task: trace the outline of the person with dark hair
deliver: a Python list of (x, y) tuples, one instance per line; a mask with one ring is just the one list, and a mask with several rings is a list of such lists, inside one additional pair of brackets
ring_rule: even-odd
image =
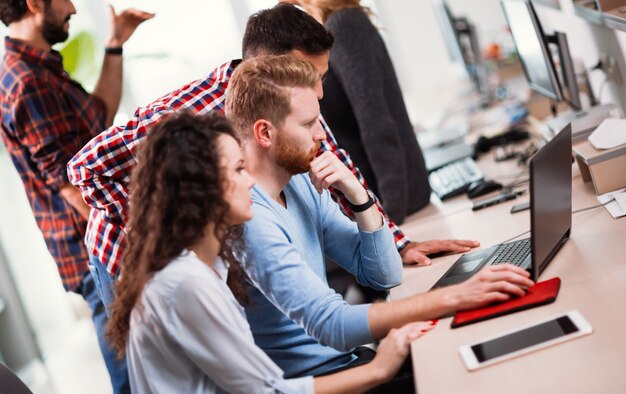
[(0, 135), (21, 178), (38, 226), (41, 231), (49, 251), (56, 263), (65, 289), (80, 294), (89, 304), (101, 348), (115, 392), (128, 392), (128, 379), (124, 362), (117, 362), (103, 336), (106, 315), (88, 266), (88, 254), (83, 240), (91, 208), (84, 203), (79, 191), (68, 182), (66, 167), (68, 160), (88, 141), (105, 127), (111, 125), (120, 101), (122, 81), (122, 47), (138, 26), (154, 15), (134, 10), (126, 10), (118, 14), (111, 9), (111, 36), (108, 41), (100, 78), (92, 94), (88, 93), (64, 71), (61, 56), (52, 46), (67, 39), (70, 19), (76, 11), (70, 0), (2, 0), (0, 4), (0, 19), (8, 28), (8, 35), (5, 39), (5, 55), (0, 68)]
[[(368, 192), (340, 160), (329, 151), (317, 156), (319, 145), (327, 138), (318, 120), (320, 111), (315, 88), (319, 78), (312, 65), (305, 61), (284, 55), (258, 57), (245, 62), (233, 73), (226, 99), (226, 113), (242, 143), (245, 158), (257, 183), (253, 189), (254, 218), (244, 224), (244, 250), (240, 253), (247, 276), (254, 287), (249, 288), (250, 304), (245, 310), (256, 342), (289, 377), (326, 374), (367, 362), (369, 355), (354, 348), (384, 338), (391, 330), (412, 321), (433, 319), (457, 310), (470, 309), (524, 294), (523, 287), (533, 286), (527, 271), (510, 264), (488, 267), (463, 283), (396, 301), (351, 306), (328, 286), (324, 269), (324, 258), (329, 257), (357, 278), (358, 282), (376, 289), (387, 289), (398, 284), (402, 275), (402, 264), (394, 246), (392, 235)], [(327, 191), (331, 186), (342, 192), (356, 214), (355, 223), (342, 215)], [(414, 386), (412, 377), (401, 376), (398, 383), (411, 390)]]
[(242, 42), (242, 51), (243, 59), (264, 55), (277, 55), (288, 54), (294, 50), (307, 55), (327, 55), (333, 45), (334, 39), (331, 33), (314, 23), (312, 19), (306, 18), (301, 15), (300, 11), (293, 7), (285, 4), (280, 4), (271, 10), (260, 11), (249, 18)]
[(395, 222), (401, 223), (406, 216), (419, 210), (429, 203), (431, 191), (424, 159), (411, 124), (392, 62), (385, 45), (376, 28), (370, 20), (371, 11), (360, 4), (360, 0), (296, 0), (306, 11), (312, 15), (334, 35), (335, 42), (330, 55), (329, 70), (324, 82), (325, 97), (320, 102), (322, 115), (332, 128), (339, 143), (350, 152), (355, 163), (361, 170), (368, 184), (381, 199), (386, 211)]
[(408, 354), (410, 343), (434, 326), (427, 323), (413, 323), (393, 332), (379, 347), (378, 355), (371, 363), (352, 370), (317, 378), (308, 377), (286, 380), (283, 373), (255, 343), (238, 300), (245, 303), (241, 268), (232, 249), (241, 242), (239, 225), (252, 217), (251, 189), (254, 180), (249, 174), (238, 142), (227, 120), (218, 114), (196, 115), (184, 111), (168, 116), (153, 128), (138, 151), (139, 163), (132, 174), (127, 244), (121, 266), (123, 274), (116, 286), (117, 296), (114, 302), (107, 332), (120, 356), (127, 354), (132, 392), (138, 393), (210, 393), (221, 392), (244, 393), (294, 393), (363, 392), (392, 378)]

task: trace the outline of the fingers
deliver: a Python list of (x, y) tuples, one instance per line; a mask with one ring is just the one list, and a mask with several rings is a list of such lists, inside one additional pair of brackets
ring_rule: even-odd
[(418, 242), (411, 242), (400, 251), (401, 256), (403, 264), (416, 264), (419, 266), (426, 266), (431, 265), (432, 262), (430, 258), (428, 258), (426, 254), (420, 250)]
[(131, 16), (135, 18), (143, 20), (147, 20), (153, 18), (156, 14), (152, 13), (130, 8), (132, 9), (127, 9), (121, 12), (123, 13), (120, 14), (123, 14)]
[(486, 268), (490, 268), (493, 272), (504, 271), (511, 271), (519, 274), (526, 277), (529, 277), (530, 275), (526, 270), (519, 267), (515, 265), (508, 263), (504, 264), (493, 265)]
[(510, 294), (519, 297), (525, 295), (525, 290), (519, 286), (505, 280), (495, 282), (491, 282), (487, 288), (489, 292), (494, 292)]
[(494, 302), (499, 302), (508, 300), (515, 296), (521, 297), (526, 294), (526, 289), (534, 285), (533, 281), (529, 279), (529, 275), (525, 270), (510, 264), (502, 264), (504, 265), (491, 266), (485, 267), (478, 273), (465, 282), (461, 283), (458, 288), (451, 286), (450, 291), (455, 292), (458, 300), (457, 309), (469, 309), (482, 306)]
[(413, 243), (415, 249), (419, 250), (423, 254), (428, 255), (443, 252), (450, 252), (459, 253), (468, 252), (472, 248), (479, 246), (479, 242), (471, 240), (430, 240), (417, 243)]
[(311, 161), (309, 173), (309, 177), (317, 192), (321, 194), (323, 190), (322, 183), (324, 177), (329, 174), (327, 173), (323, 176), (320, 176), (320, 172), (328, 167), (331, 159), (327, 156), (330, 152), (327, 151), (316, 157)]
[(416, 250), (412, 250), (404, 254), (402, 258), (403, 263), (408, 264), (412, 264), (420, 266), (428, 266), (432, 264), (432, 261), (427, 255)]
[(427, 322), (418, 322), (410, 323), (397, 330), (400, 332), (404, 331), (404, 338), (407, 344), (410, 344), (410, 342), (422, 336), (426, 333), (434, 328), (436, 326), (431, 321)]
[(472, 249), (470, 248), (472, 247), (458, 243), (455, 241), (443, 241), (437, 246), (439, 246), (437, 251), (433, 250), (432, 254), (433, 253), (438, 252), (454, 252), (459, 253), (466, 252)]
[[(490, 282), (495, 285), (500, 286), (496, 289), (499, 291), (503, 291), (520, 296), (525, 294), (524, 288), (530, 287), (534, 285), (533, 281), (529, 279), (529, 273), (519, 267), (509, 264), (505, 264), (498, 266), (490, 266), (483, 269), (479, 274), (479, 280), (486, 282)], [(492, 286), (491, 290), (496, 290)]]
[(507, 269), (503, 269), (491, 271), (491, 273), (487, 274), (489, 280), (494, 282), (503, 280), (524, 288), (528, 288), (534, 285), (534, 282), (529, 278), (530, 274), (524, 270), (518, 267), (512, 265), (508, 265)]
[(512, 298), (511, 294), (506, 293), (497, 291), (496, 291), (489, 293), (485, 294), (484, 299), (482, 303), (483, 305), (487, 305), (492, 303), (508, 301)]
[(318, 192), (332, 186), (343, 192), (348, 199), (352, 196), (357, 196), (360, 192), (363, 196), (363, 187), (345, 164), (340, 161), (332, 152), (327, 151), (315, 158), (311, 162), (310, 173), (311, 179)]
[(470, 247), (470, 248), (474, 248), (480, 246), (480, 244), (478, 241), (472, 240), (450, 240), (448, 241), (457, 244), (455, 245)]

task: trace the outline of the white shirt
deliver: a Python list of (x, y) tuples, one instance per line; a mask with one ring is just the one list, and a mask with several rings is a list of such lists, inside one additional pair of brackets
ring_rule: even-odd
[(256, 346), (242, 308), (235, 299), (225, 282), (227, 270), (221, 260), (216, 260), (216, 269), (222, 278), (190, 252), (185, 252), (150, 279), (144, 288), (139, 302), (132, 311), (127, 349), (127, 358), (132, 392), (139, 393), (219, 393), (225, 392), (244, 393), (313, 393), (313, 377), (285, 380), (281, 369), (277, 367), (261, 349)]

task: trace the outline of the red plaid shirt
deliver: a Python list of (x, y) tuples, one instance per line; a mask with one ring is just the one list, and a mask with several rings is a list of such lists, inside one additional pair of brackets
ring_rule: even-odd
[(38, 226), (42, 233), (49, 251), (56, 262), (64, 287), (69, 291), (76, 290), (88, 269), (88, 254), (83, 240), (87, 223), (58, 193), (59, 189), (68, 183), (66, 165), (70, 158), (90, 139), (104, 128), (106, 112), (103, 102), (88, 93), (64, 71), (60, 54), (54, 50), (48, 53), (16, 40), (5, 38), (6, 51), (0, 70), (1, 135), (4, 143), (21, 178)]
[[(107, 265), (108, 271), (114, 275), (117, 273), (121, 257), (124, 235), (125, 213), (129, 191), (129, 183), (131, 172), (136, 163), (136, 149), (151, 127), (166, 115), (181, 109), (187, 109), (200, 114), (215, 111), (223, 112), (225, 98), (224, 94), (233, 71), (240, 61), (232, 61), (219, 67), (206, 76), (164, 96), (145, 107), (138, 109), (131, 120), (125, 126), (114, 126), (103, 132), (86, 145), (68, 164), (68, 172), (70, 181), (81, 190), (84, 198), (94, 209), (89, 222), (86, 241), (89, 248), (100, 261)], [(351, 170), (365, 186), (364, 179), (346, 152), (338, 147), (334, 137), (324, 120), (319, 118), (328, 138), (322, 145), (322, 149), (331, 151), (337, 155)], [(410, 241), (393, 222), (389, 221), (389, 226), (393, 232), (398, 249), (402, 248)], [(343, 195), (331, 189), (333, 196), (347, 213), (353, 216)], [(381, 206), (377, 201), (378, 207), (386, 218)]]

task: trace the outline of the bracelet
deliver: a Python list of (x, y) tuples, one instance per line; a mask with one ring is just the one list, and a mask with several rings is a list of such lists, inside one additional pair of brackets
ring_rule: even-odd
[(347, 198), (347, 203), (353, 213), (358, 213), (363, 212), (370, 208), (375, 202), (373, 197), (370, 191), (367, 191), (368, 197), (368, 201), (362, 204), (356, 205), (352, 204)]
[(117, 47), (105, 47), (105, 54), (116, 55), (122, 55), (123, 53), (123, 47), (121, 46)]

